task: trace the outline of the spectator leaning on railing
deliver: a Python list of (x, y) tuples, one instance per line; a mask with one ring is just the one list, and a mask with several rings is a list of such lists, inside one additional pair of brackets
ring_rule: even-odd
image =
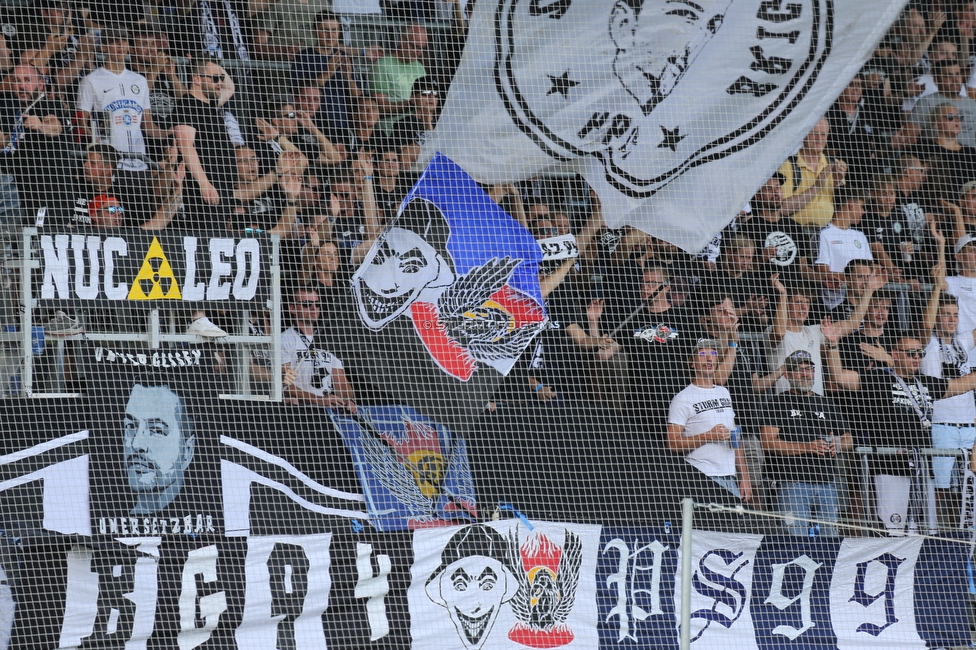
[[(783, 516), (782, 525), (792, 535), (804, 537), (820, 534), (833, 537), (838, 535), (839, 507), (836, 480), (838, 476), (837, 453), (853, 449), (853, 439), (843, 415), (831, 399), (812, 392), (815, 368), (809, 351), (797, 350), (784, 360), (785, 375), (791, 390), (772, 397), (764, 406), (761, 427), (762, 445), (767, 454), (767, 471), (776, 480), (778, 488), (778, 512)], [(824, 521), (823, 526), (810, 520)]]

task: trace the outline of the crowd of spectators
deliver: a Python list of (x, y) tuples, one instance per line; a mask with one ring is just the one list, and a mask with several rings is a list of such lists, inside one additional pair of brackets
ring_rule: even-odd
[[(844, 509), (852, 520), (864, 516), (893, 531), (906, 530), (918, 515), (910, 506), (919, 484), (918, 449), (935, 446), (970, 450), (976, 440), (976, 339), (976, 1), (913, 1), (835, 103), (729, 226), (696, 256), (633, 228), (607, 229), (598, 199), (580, 179), (540, 179), (485, 189), (539, 240), (575, 236), (579, 257), (543, 263), (540, 281), (550, 321), (488, 404), (488, 409), (600, 407), (622, 415), (675, 457), (682, 482), (703, 498), (783, 512), (785, 529), (794, 534), (836, 534)], [(412, 186), (419, 149), (433, 129), (463, 46), (472, 2), (383, 2), (396, 27), (393, 39), (353, 48), (326, 0), (164, 1), (123, 7), (96, 2), (43, 0), (6, 17), (0, 40), (3, 103), (0, 109), (0, 216), (7, 225), (198, 230), (280, 234), (287, 281), (283, 354), (287, 400), (356, 412), (356, 380), (321, 342), (342, 334), (329, 308), (347, 298), (350, 274)], [(873, 459), (874, 504), (860, 503), (857, 470), (848, 456), (855, 443), (897, 448), (897, 454)], [(958, 484), (961, 467), (950, 457), (933, 461), (941, 503)], [(190, 332), (220, 337), (225, 331), (196, 312)], [(269, 382), (268, 356), (252, 358), (252, 373), (258, 382)], [(247, 60), (274, 63), (278, 72), (243, 64)], [(251, 332), (266, 332), (269, 324), (255, 316)], [(439, 44), (431, 46), (435, 18)]]

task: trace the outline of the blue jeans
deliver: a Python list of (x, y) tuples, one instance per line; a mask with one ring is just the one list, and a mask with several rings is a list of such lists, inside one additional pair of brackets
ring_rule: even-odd
[(830, 524), (820, 524), (820, 535), (834, 537), (838, 535), (837, 523), (839, 519), (838, 497), (834, 483), (806, 483), (796, 482), (786, 484), (779, 489), (779, 505), (780, 513), (785, 516), (784, 525), (792, 535), (805, 537), (809, 535), (810, 521), (811, 517)]
[[(976, 440), (976, 427), (971, 425), (961, 427), (938, 423), (933, 423), (932, 428), (933, 445), (935, 448), (971, 450)], [(953, 483), (958, 483), (958, 476), (953, 476), (956, 457), (932, 457), (932, 467), (935, 479), (935, 487), (942, 489), (949, 489)]]

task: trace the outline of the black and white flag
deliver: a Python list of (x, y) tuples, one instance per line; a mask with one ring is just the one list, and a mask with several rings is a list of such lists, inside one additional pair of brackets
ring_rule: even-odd
[(440, 150), (482, 183), (511, 182), (558, 169), (579, 171), (597, 191), (610, 228), (629, 224), (691, 251), (700, 250), (798, 147), (802, 139), (864, 63), (905, 4), (905, 0), (620, 0), (494, 0), (477, 4), (463, 58), (438, 125), (424, 152), (427, 158)]

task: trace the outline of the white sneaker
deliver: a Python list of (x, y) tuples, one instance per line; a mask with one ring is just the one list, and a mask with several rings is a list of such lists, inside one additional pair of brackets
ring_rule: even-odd
[(193, 321), (186, 329), (186, 334), (191, 335), (195, 335), (208, 338), (218, 338), (228, 336), (227, 332), (218, 327), (207, 317), (203, 316)]
[(44, 325), (45, 334), (56, 336), (68, 336), (83, 333), (85, 330), (78, 320), (70, 316), (62, 310), (58, 310), (53, 318)]

